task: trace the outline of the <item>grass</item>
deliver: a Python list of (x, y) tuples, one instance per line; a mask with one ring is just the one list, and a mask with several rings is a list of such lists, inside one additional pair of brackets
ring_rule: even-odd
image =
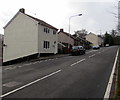
[(119, 51), (118, 62), (118, 71), (117, 84), (116, 97), (116, 98), (120, 100), (120, 53)]

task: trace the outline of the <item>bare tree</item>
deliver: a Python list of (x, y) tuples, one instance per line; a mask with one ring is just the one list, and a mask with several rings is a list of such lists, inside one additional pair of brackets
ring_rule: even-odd
[(85, 38), (85, 36), (86, 36), (88, 32), (87, 33), (86, 29), (80, 29), (82, 30), (75, 31), (75, 35), (78, 37)]

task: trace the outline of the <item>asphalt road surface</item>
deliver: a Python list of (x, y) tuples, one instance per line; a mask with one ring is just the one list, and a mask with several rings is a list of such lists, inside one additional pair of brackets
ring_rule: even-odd
[(92, 50), (88, 51), (85, 55), (75, 56), (66, 56), (66, 57), (50, 59), (23, 64), (8, 66), (4, 66), (3, 69), (3, 92), (2, 97), (5, 98), (103, 98), (107, 87), (110, 75), (112, 70), (116, 55), (118, 47), (116, 46), (112, 46), (114, 47), (110, 47), (102, 48), (98, 50)]

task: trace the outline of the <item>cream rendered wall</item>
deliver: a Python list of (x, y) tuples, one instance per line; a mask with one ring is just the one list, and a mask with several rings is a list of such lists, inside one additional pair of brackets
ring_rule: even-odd
[(37, 21), (35, 21), (26, 15), (22, 13), (19, 12), (19, 13), (12, 21), (4, 30), (4, 44), (8, 46), (6, 46), (4, 47), (3, 56), (3, 62), (4, 62), (15, 59), (30, 55), (37, 53), (38, 53), (38, 26)]
[(101, 45), (102, 44), (102, 40), (99, 36), (98, 38), (98, 44)]
[(74, 39), (71, 38), (65, 34), (61, 32), (58, 34), (58, 41), (61, 42), (68, 43), (72, 45), (74, 45)]
[[(46, 33), (44, 32), (44, 28), (48, 28), (48, 27), (46, 27), (42, 25), (39, 25), (39, 28), (38, 28), (38, 48), (40, 49), (38, 51), (39, 51), (39, 53), (53, 53), (56, 54), (58, 52), (58, 49), (57, 48), (58, 48), (58, 45), (57, 45), (57, 33), (56, 33), (56, 35), (53, 35), (53, 31), (54, 29), (49, 28), (50, 32), (49, 33)], [(43, 48), (44, 47), (43, 44), (44, 44), (44, 41), (49, 41), (50, 42), (50, 48), (47, 48), (47, 49), (46, 48)], [(55, 42), (56, 41), (56, 43)], [(56, 32), (57, 32), (57, 31)]]
[(98, 36), (97, 36), (93, 34), (89, 34), (87, 35), (86, 36), (86, 40), (87, 40), (93, 43), (93, 45), (99, 45), (98, 40)]

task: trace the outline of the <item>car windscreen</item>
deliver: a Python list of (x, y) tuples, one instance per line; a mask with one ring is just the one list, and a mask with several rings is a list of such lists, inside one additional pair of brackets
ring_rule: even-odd
[(82, 49), (82, 47), (80, 46), (76, 46), (72, 47), (72, 49)]
[(78, 49), (79, 47), (78, 46), (74, 46), (74, 47), (71, 48), (73, 49)]

